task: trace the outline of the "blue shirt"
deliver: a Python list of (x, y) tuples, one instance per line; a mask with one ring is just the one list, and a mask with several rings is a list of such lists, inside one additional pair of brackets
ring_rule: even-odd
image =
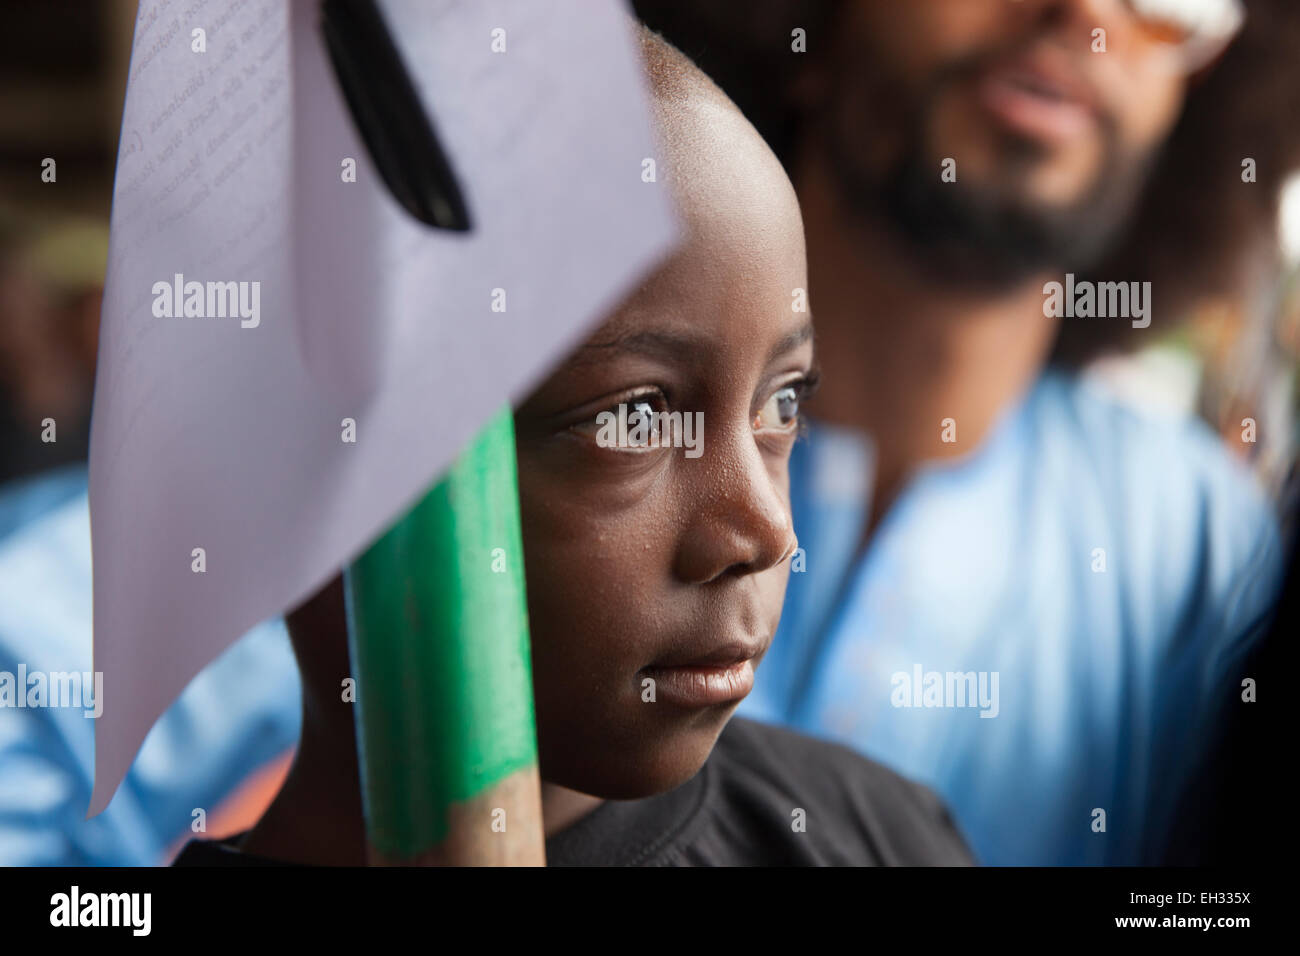
[(87, 472), (85, 464), (74, 464), (51, 469), (13, 480), (0, 487), (0, 540), (70, 500), (86, 495), (87, 483)]
[(1205, 748), (1213, 709), (1240, 701), (1240, 660), (1263, 629), (1280, 585), (1283, 560), (1276, 520), (1262, 492), (1201, 423), (1147, 419), (1074, 377), (1050, 371), (999, 422), (980, 448), (960, 459), (924, 466), (899, 496), (862, 552), (859, 543), (870, 497), (871, 445), (856, 433), (814, 425), (791, 459), (794, 524), (804, 554), (793, 563), (783, 621), (741, 713), (846, 743), (934, 789), (945, 798), (980, 862), (997, 865), (1126, 864), (1153, 860), (1159, 852), (1175, 802)]
[[(209, 814), (248, 774), (297, 743), (300, 721), (300, 684), (283, 621), (277, 619), (258, 626), (197, 676), (152, 729), (117, 794), (104, 812), (86, 821), (93, 771), (93, 724), (80, 707), (0, 707), (0, 865), (152, 865), (163, 863), (165, 849), (190, 833), (195, 808)], [(92, 588), (89, 517), (84, 467), (79, 472), (79, 490), (68, 495), (69, 471), (49, 475), (47, 486), (30, 481), (0, 496), (0, 523), (21, 512), (26, 520), (0, 541), (0, 671), (16, 676), (22, 663), (28, 672), (90, 672), (92, 643)]]

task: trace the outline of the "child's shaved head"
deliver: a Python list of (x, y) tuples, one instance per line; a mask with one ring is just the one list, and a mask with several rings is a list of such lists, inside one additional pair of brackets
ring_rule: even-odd
[[(750, 202), (761, 195), (769, 213), (781, 218), (799, 218), (797, 198), (782, 166), (755, 129), (723, 91), (685, 55), (658, 34), (641, 25), (639, 29), (640, 46), (650, 87), (661, 155), (660, 164), (668, 167), (657, 174), (669, 182), (689, 229), (701, 218), (717, 214), (735, 202)], [(802, 223), (798, 231), (802, 242)]]
[(662, 108), (670, 108), (675, 104), (680, 107), (685, 106), (693, 96), (704, 95), (730, 106), (730, 100), (705, 73), (679, 50), (660, 35), (642, 24), (638, 24), (638, 31), (644, 67), (656, 100)]

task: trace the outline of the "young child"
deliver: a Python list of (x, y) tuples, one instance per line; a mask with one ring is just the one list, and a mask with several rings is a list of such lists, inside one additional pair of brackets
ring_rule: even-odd
[[(802, 225), (793, 190), (776, 158), (731, 102), (677, 51), (647, 32), (642, 45), (653, 86), (667, 175), (688, 226), (685, 245), (517, 410), (516, 427), (546, 850), (548, 864), (722, 865), (743, 864), (957, 864), (971, 862), (967, 848), (934, 794), (841, 747), (741, 719), (730, 720), (775, 632), (796, 541), (789, 512), (787, 462), (799, 427), (799, 403), (812, 387), (812, 331), (806, 311), (793, 311), (793, 290), (807, 287)], [(366, 853), (351, 704), (341, 703), (336, 689), (349, 671), (341, 584), (337, 579), (287, 619), (305, 694), (302, 739), (293, 770), (272, 806), (250, 832), (225, 843), (192, 842), (177, 862), (365, 864)], [(661, 440), (611, 444), (607, 422), (622, 418), (662, 422)], [(656, 416), (673, 412), (706, 426), (689, 447), (664, 447), (685, 434)]]

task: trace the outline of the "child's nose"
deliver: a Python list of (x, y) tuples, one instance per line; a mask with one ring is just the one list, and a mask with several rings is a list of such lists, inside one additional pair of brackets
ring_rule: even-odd
[(698, 462), (702, 467), (684, 493), (691, 503), (689, 523), (680, 541), (675, 570), (680, 579), (693, 583), (705, 583), (728, 574), (742, 576), (770, 569), (788, 558), (797, 546), (787, 495), (774, 477), (750, 435), (746, 435), (730, 447), (715, 444), (714, 460)]

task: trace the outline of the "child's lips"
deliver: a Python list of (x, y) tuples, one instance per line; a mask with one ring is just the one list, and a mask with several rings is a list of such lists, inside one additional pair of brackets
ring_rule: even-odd
[(655, 700), (662, 699), (685, 707), (700, 707), (738, 701), (747, 695), (753, 687), (755, 661), (767, 650), (768, 640), (733, 641), (705, 652), (686, 653), (673, 656), (642, 669), (641, 676), (655, 680)]
[(752, 658), (723, 665), (697, 665), (644, 668), (642, 675), (655, 681), (655, 698), (685, 707), (702, 707), (738, 701), (747, 695), (753, 687), (754, 671)]

